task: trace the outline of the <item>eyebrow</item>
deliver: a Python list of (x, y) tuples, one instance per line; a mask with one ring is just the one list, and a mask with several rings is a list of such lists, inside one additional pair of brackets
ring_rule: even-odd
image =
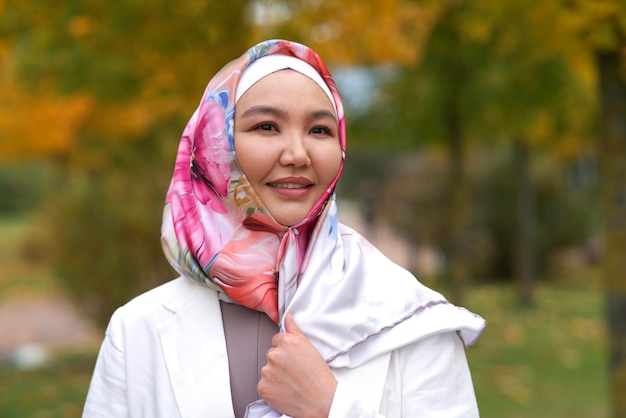
[(326, 110), (317, 110), (319, 111), (314, 111), (312, 114), (312, 119), (315, 120), (319, 119), (328, 118), (332, 119), (335, 123), (338, 123), (337, 119), (334, 113), (330, 111)]
[(261, 105), (257, 105), (248, 109), (242, 113), (241, 117), (245, 117), (260, 114), (270, 114), (278, 117), (285, 118), (287, 114), (287, 112), (274, 107)]
[[(261, 114), (268, 114), (285, 119), (287, 116), (287, 111), (282, 110), (271, 106), (260, 105), (256, 105), (251, 107), (243, 112), (240, 117), (247, 117), (256, 115)], [(333, 122), (338, 123), (337, 119), (334, 113), (330, 111), (326, 110), (318, 110), (312, 112), (311, 119), (314, 120), (328, 118), (333, 120)]]

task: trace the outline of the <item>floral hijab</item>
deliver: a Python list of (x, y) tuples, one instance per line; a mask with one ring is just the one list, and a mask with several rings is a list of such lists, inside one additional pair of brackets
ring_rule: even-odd
[[(206, 89), (199, 106), (185, 128), (179, 146), (173, 178), (166, 197), (162, 230), (162, 242), (165, 254), (173, 267), (181, 274), (220, 291), (223, 297), (253, 309), (266, 312), (277, 324), (285, 306), (282, 296), (277, 296), (278, 280), (293, 281), (304, 266), (308, 244), (313, 227), (332, 195), (343, 166), (346, 140), (343, 107), (335, 84), (327, 68), (315, 52), (304, 45), (283, 40), (269, 40), (250, 48), (243, 56), (227, 65), (213, 77)], [(246, 179), (237, 162), (234, 144), (235, 95), (240, 78), (250, 64), (257, 59), (270, 54), (291, 55), (311, 65), (323, 78), (331, 92), (337, 112), (342, 159), (339, 171), (326, 191), (302, 222), (287, 228), (275, 221)], [(280, 274), (282, 261), (287, 262)]]

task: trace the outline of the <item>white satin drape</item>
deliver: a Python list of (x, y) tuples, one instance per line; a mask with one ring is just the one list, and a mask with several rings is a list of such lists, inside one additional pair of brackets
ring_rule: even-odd
[[(409, 272), (391, 261), (357, 232), (338, 222), (334, 199), (329, 202), (312, 237), (305, 259), (303, 273), (297, 274), (295, 263), (295, 233), (286, 244), (285, 255), (279, 269), (279, 310), (282, 322), (286, 313), (291, 313), (299, 327), (326, 360), (330, 368), (357, 367), (383, 354), (439, 333), (456, 331), (466, 346), (470, 346), (477, 340), (485, 326), (485, 320), (479, 316), (448, 302), (441, 294), (424, 286)], [(247, 418), (276, 418), (284, 416), (259, 400), (248, 407)]]

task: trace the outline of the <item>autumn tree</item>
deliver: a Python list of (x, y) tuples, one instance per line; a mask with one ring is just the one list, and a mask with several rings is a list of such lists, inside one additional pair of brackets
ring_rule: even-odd
[[(253, 43), (247, 21), (247, 1), (239, 0), (226, 4), (218, 1), (175, 4), (164, 0), (146, 4), (137, 0), (114, 5), (93, 0), (63, 4), (45, 0), (34, 3), (23, 2), (3, 9), (0, 29), (3, 70), (1, 80), (10, 93), (2, 97), (6, 112), (0, 122), (2, 154), (17, 157), (34, 153), (45, 155), (54, 149), (69, 154), (79, 141), (102, 141), (112, 143), (143, 135), (153, 127), (173, 118), (178, 129), (194, 107), (211, 75), (226, 62), (235, 58)], [(33, 132), (36, 126), (45, 126), (53, 138)], [(22, 132), (19, 142), (15, 140), (16, 132)], [(89, 159), (87, 166), (99, 162)]]
[[(430, 30), (423, 44), (417, 46), (419, 61), (397, 62), (385, 84), (383, 94), (376, 98), (369, 113), (352, 121), (352, 137), (376, 146), (407, 151), (434, 144), (447, 150), (447, 171), (441, 176), (447, 180), (439, 185), (446, 189), (445, 216), (440, 209), (441, 224), (438, 244), (443, 244), (450, 267), (449, 273), (456, 293), (455, 299), (460, 302), (465, 279), (471, 274), (467, 259), (475, 259), (479, 249), (474, 240), (472, 207), (480, 202), (470, 201), (468, 152), (481, 144), (515, 144), (517, 158), (519, 170), (510, 174), (518, 179), (519, 201), (518, 239), (504, 243), (516, 242), (516, 251), (510, 250), (510, 264), (516, 258), (522, 300), (532, 299), (531, 275), (533, 260), (532, 219), (531, 156), (537, 150), (553, 153), (562, 153), (563, 144), (579, 144), (575, 139), (584, 132), (588, 118), (576, 101), (584, 96), (555, 41), (551, 41), (546, 28), (553, 17), (553, 10), (547, 7), (528, 9), (523, 2), (495, 2), (487, 0), (469, 2), (441, 2), (439, 8), (430, 10), (433, 14)], [(404, 234), (416, 230), (407, 223), (419, 224), (424, 215), (420, 209), (411, 215), (391, 216)], [(424, 230), (416, 236), (424, 240)], [(576, 154), (578, 147), (574, 146), (570, 154)], [(400, 203), (395, 200), (392, 205), (397, 209)]]
[(626, 5), (621, 1), (604, 0), (595, 2), (572, 1), (567, 3), (567, 16), (580, 37), (591, 50), (595, 58), (598, 81), (598, 98), (600, 105), (598, 145), (598, 156), (601, 180), (600, 203), (604, 221), (604, 242), (605, 250), (604, 271), (606, 286), (607, 319), (609, 332), (609, 362), (610, 394), (612, 402), (612, 416), (616, 418), (626, 417), (626, 222), (626, 150), (626, 60), (624, 56), (626, 49)]
[(118, 4), (90, 0), (60, 4), (45, 0), (32, 3), (22, 1), (0, 10), (0, 53), (3, 59), (0, 80), (3, 90), (0, 100), (0, 156), (17, 158), (47, 157), (58, 170), (42, 213), (43, 221), (33, 242), (49, 243), (42, 251), (50, 260), (59, 278), (76, 302), (101, 326), (105, 325), (113, 309), (141, 291), (167, 280), (174, 274), (162, 254), (159, 237), (163, 201), (172, 171), (175, 153), (184, 125), (196, 106), (207, 83), (216, 70), (245, 51), (254, 41), (250, 32), (247, 1), (222, 2), (218, 1), (181, 3), (128, 1)]
[(514, 179), (514, 204), (510, 223), (515, 224), (513, 245), (510, 249), (513, 276), (518, 286), (521, 302), (531, 304), (538, 271), (539, 232), (538, 213), (541, 209), (535, 197), (534, 170), (533, 157), (539, 153), (552, 155), (557, 161), (565, 162), (577, 158), (589, 136), (594, 107), (586, 86), (572, 67), (569, 45), (564, 47), (559, 35), (567, 35), (567, 30), (558, 24), (560, 9), (558, 2), (545, 2), (530, 9), (524, 1), (497, 2), (483, 0), (474, 3), (480, 11), (466, 25), (483, 27), (482, 32), (490, 38), (489, 54), (483, 67), (481, 85), (484, 98), (478, 120), (487, 128), (480, 136), (492, 142), (509, 142), (512, 156), (512, 175)]
[[(601, 196), (601, 204), (605, 226), (605, 276), (607, 283), (606, 297), (610, 342), (610, 361), (609, 366), (611, 382), (611, 395), (614, 407), (613, 417), (626, 417), (626, 259), (626, 228), (623, 223), (626, 218), (626, 151), (626, 129), (623, 124), (626, 119), (626, 80), (620, 51), (600, 50), (597, 53), (599, 76), (599, 87), (601, 104), (599, 156), (602, 183)], [(624, 48), (623, 40), (619, 40), (622, 45), (620, 49)]]
[(596, 150), (600, 175), (600, 189), (599, 204), (603, 222), (604, 248), (604, 272), (606, 287), (606, 302), (609, 337), (609, 364), (610, 392), (613, 417), (626, 417), (626, 326), (626, 270), (625, 266), (626, 242), (626, 228), (623, 221), (626, 217), (626, 162), (626, 61), (623, 56), (626, 49), (626, 4), (619, 0), (605, 0), (590, 2), (578, 0), (547, 1), (557, 13), (553, 14), (551, 25), (560, 36), (558, 40), (562, 48), (568, 49), (570, 63), (579, 72), (582, 79), (595, 81), (595, 96), (598, 109)]
[(304, 43), (315, 49), (330, 66), (347, 65), (371, 65), (383, 62), (404, 63), (414, 62), (419, 59), (420, 47), (430, 30), (434, 17), (441, 6), (438, 1), (430, 0), (416, 2), (399, 0), (377, 0), (364, 2), (356, 0), (344, 1), (273, 0), (259, 0), (254, 3), (262, 10), (258, 16), (254, 30), (256, 36), (260, 38), (271, 37), (282, 37)]

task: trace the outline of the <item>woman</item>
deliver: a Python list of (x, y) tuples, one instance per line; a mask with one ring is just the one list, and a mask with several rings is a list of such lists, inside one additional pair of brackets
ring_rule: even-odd
[(84, 417), (277, 417), (282, 416), (305, 417), (478, 417), (474, 393), (463, 346), (473, 344), (486, 325), (482, 318), (447, 302), (441, 295), (421, 285), (410, 273), (388, 260), (356, 232), (338, 222), (333, 192), (343, 166), (345, 151), (345, 130), (342, 104), (335, 83), (320, 58), (306, 46), (278, 39), (260, 43), (224, 68), (210, 81), (200, 104), (183, 133), (164, 212), (162, 238), (165, 255), (181, 276), (132, 300), (113, 314), (100, 352), (84, 410)]

